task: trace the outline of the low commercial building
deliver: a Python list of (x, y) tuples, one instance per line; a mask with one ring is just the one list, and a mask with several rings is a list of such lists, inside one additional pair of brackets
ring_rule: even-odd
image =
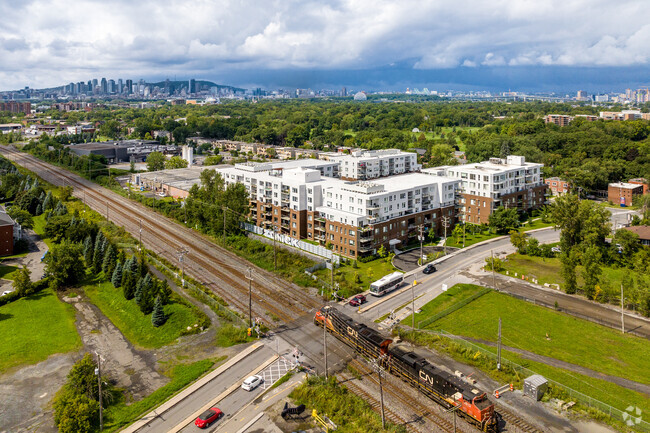
[(643, 178), (635, 178), (629, 180), (628, 183), (632, 184), (641, 185), (643, 186), (643, 190), (642, 194), (644, 194), (648, 193), (650, 183), (649, 183), (647, 179)]
[(129, 147), (125, 145), (102, 143), (83, 143), (81, 144), (76, 144), (67, 146), (72, 152), (80, 156), (86, 155), (101, 155), (105, 157), (109, 163), (129, 162), (128, 151)]
[(545, 178), (545, 182), (552, 194), (556, 196), (565, 194), (569, 192), (570, 188), (569, 182), (562, 179), (558, 177)]
[(501, 206), (508, 208), (514, 207), (521, 211), (527, 211), (541, 207), (546, 201), (545, 194), (547, 186), (541, 179), (541, 170), (544, 164), (525, 162), (525, 157), (511, 155), (505, 159), (495, 158), (479, 163), (423, 169), (423, 173), (440, 176), (441, 175), (460, 180), (459, 217), (464, 222), (479, 224), (488, 223), (489, 215)]
[(642, 195), (644, 191), (644, 185), (634, 183), (618, 182), (608, 184), (608, 201), (616, 205), (623, 207), (632, 205), (634, 196)]
[(4, 134), (8, 134), (12, 132), (20, 132), (22, 129), (23, 125), (18, 123), (12, 123), (8, 124), (0, 124), (0, 133)]

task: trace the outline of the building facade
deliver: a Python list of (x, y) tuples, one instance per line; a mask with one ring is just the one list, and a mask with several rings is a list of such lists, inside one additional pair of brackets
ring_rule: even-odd
[(610, 183), (608, 186), (608, 201), (616, 205), (623, 207), (632, 205), (634, 196), (643, 194), (644, 189), (644, 185), (640, 184), (621, 182), (616, 183)]
[(543, 164), (525, 162), (525, 157), (512, 155), (504, 159), (492, 158), (488, 161), (458, 166), (449, 166), (422, 170), (431, 175), (441, 175), (460, 180), (459, 219), (464, 222), (478, 224), (488, 223), (489, 215), (501, 206), (508, 208), (514, 207), (523, 212), (541, 207), (546, 201), (545, 194), (547, 186), (542, 180), (541, 171)]
[(553, 195), (561, 195), (565, 194), (569, 192), (570, 188), (569, 182), (561, 179), (558, 177), (551, 177), (553, 178), (548, 178), (544, 181), (549, 189)]
[[(233, 167), (216, 169), (222, 174), (226, 183), (243, 183), (249, 192), (251, 203), (251, 220), (256, 225), (295, 238), (330, 246), (335, 253), (352, 258), (373, 254), (382, 246), (389, 247), (406, 243), (418, 233), (419, 226), (423, 224), (423, 230), (435, 230), (437, 235), (443, 232), (443, 216), (449, 217), (449, 225), (453, 224), (455, 213), (455, 193), (460, 181), (443, 177), (433, 177), (417, 173), (405, 174), (375, 181), (348, 181), (324, 174), (328, 166), (313, 167), (301, 166), (278, 169), (273, 169), (271, 164), (238, 164)], [(333, 162), (314, 160), (301, 160), (307, 162), (329, 164)]]
[(8, 102), (0, 102), (0, 112), (5, 111), (12, 113), (20, 113), (31, 114), (31, 102), (22, 102), (10, 101)]
[(344, 180), (366, 180), (406, 173), (419, 171), (421, 167), (417, 162), (417, 153), (404, 152), (394, 149), (387, 149), (383, 150), (369, 151), (363, 150), (353, 151), (350, 155), (332, 156), (331, 158), (340, 162), (340, 177)]

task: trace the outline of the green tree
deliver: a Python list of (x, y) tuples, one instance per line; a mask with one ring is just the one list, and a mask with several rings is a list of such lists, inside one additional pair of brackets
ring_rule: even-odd
[(489, 216), (489, 226), (493, 229), (498, 233), (507, 233), (509, 230), (518, 228), (520, 224), (516, 208), (507, 208), (507, 209), (501, 206)]
[(57, 290), (69, 285), (73, 285), (80, 281), (85, 272), (84, 263), (82, 260), (82, 245), (64, 240), (60, 244), (56, 244), (51, 247), (45, 259), (46, 264), (45, 271), (49, 278), (50, 287)]
[(186, 160), (181, 157), (177, 156), (173, 156), (168, 160), (164, 163), (164, 168), (167, 169), (172, 169), (187, 168), (189, 164)]
[(17, 271), (13, 281), (12, 285), (17, 294), (22, 297), (30, 293), (32, 289), (31, 275), (31, 271), (24, 265), (20, 270)]
[(89, 235), (85, 238), (83, 246), (83, 256), (87, 267), (91, 267), (93, 263), (94, 247), (93, 238)]
[(601, 265), (601, 253), (597, 246), (588, 246), (582, 254), (582, 263), (584, 267), (583, 278), (585, 282), (584, 287), (584, 292), (588, 299), (594, 299), (597, 285), (602, 272)]
[(147, 169), (149, 171), (158, 171), (163, 170), (165, 166), (165, 162), (166, 158), (162, 153), (158, 152), (152, 152), (146, 157)]
[(10, 209), (8, 213), (11, 218), (16, 222), (21, 225), (22, 229), (29, 229), (33, 228), (34, 224), (32, 215), (28, 211), (15, 207)]
[(164, 312), (162, 299), (158, 295), (155, 300), (152, 317), (151, 316), (152, 326), (156, 327), (162, 326), (166, 322), (167, 318)]
[(120, 261), (117, 261), (117, 262), (114, 269), (112, 274), (111, 281), (114, 287), (117, 288), (121, 287), (122, 281), (123, 272), (122, 271), (122, 266)]
[(577, 290), (577, 282), (576, 269), (578, 262), (578, 255), (577, 250), (573, 249), (569, 251), (564, 250), (560, 256), (561, 266), (561, 275), (565, 282), (565, 292), (568, 294), (574, 294)]
[(629, 264), (641, 246), (640, 242), (639, 235), (629, 230), (619, 229), (614, 235), (612, 242), (613, 253), (615, 257), (617, 257), (619, 262), (626, 264)]
[(116, 255), (115, 250), (113, 246), (109, 244), (104, 255), (102, 263), (102, 270), (106, 276), (112, 275), (116, 265)]
[(203, 164), (204, 166), (217, 165), (221, 164), (223, 157), (219, 155), (215, 155), (217, 156), (209, 156), (205, 159)]
[(528, 243), (527, 238), (528, 237), (525, 232), (523, 232), (516, 230), (510, 230), (510, 240), (512, 245), (517, 249), (518, 253), (523, 254), (527, 254), (527, 247)]
[(60, 433), (89, 433), (95, 431), (95, 426), (97, 423), (99, 408), (99, 402), (89, 399), (85, 394), (77, 394), (71, 391), (66, 390), (62, 390), (57, 395), (54, 400), (55, 422)]
[(105, 252), (106, 244), (106, 238), (100, 230), (97, 234), (94, 244), (93, 259), (92, 264), (93, 262), (93, 269), (95, 273), (98, 273), (101, 269), (103, 262)]
[[(539, 243), (539, 240), (533, 237), (529, 237), (528, 240), (526, 247), (526, 254), (530, 255), (531, 256), (541, 256), (542, 254), (542, 250)], [(550, 245), (549, 248), (551, 248)]]
[(381, 258), (385, 258), (388, 254), (388, 252), (384, 245), (380, 245), (382, 246), (378, 249), (377, 253)]
[(123, 290), (123, 294), (126, 300), (130, 300), (134, 298), (137, 284), (137, 277), (135, 273), (125, 265), (123, 268), (123, 275), (121, 285)]

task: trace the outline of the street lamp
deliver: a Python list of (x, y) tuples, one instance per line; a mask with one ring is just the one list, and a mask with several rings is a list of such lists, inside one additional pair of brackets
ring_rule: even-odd
[(415, 323), (414, 316), (415, 312), (414, 303), (414, 286), (418, 284), (416, 280), (414, 280), (411, 286), (412, 298), (412, 329), (415, 330)]

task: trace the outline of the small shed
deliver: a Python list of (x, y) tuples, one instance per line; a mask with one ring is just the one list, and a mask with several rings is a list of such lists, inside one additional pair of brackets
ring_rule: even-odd
[(537, 401), (541, 399), (548, 387), (548, 382), (543, 376), (539, 375), (532, 375), (524, 380), (523, 393), (532, 397)]

